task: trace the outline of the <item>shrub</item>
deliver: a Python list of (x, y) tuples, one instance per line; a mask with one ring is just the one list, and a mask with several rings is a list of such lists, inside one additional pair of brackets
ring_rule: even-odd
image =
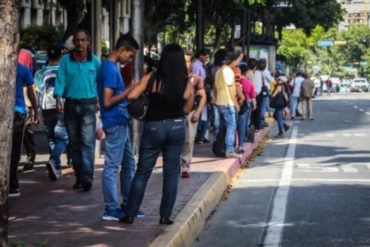
[(31, 25), (27, 27), (22, 29), (21, 30), (20, 47), (24, 48), (31, 44), (37, 49), (40, 49), (40, 47), (45, 46), (43, 47), (50, 45), (50, 44), (54, 44), (62, 41), (63, 33), (64, 32), (59, 31), (56, 27), (49, 25), (37, 26), (39, 25)]

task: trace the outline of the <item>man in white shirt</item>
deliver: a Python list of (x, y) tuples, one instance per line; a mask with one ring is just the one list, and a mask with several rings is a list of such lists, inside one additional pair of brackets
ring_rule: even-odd
[[(267, 88), (267, 92), (269, 92), (270, 88), (270, 82), (271, 84), (274, 80), (270, 73), (267, 69), (267, 63), (266, 59), (260, 59), (258, 62), (258, 71), (257, 69), (255, 74), (256, 82), (256, 95), (260, 95), (262, 92), (262, 88), (264, 84)], [(265, 114), (267, 106), (269, 101), (269, 97), (268, 95), (264, 96), (261, 95), (262, 97), (260, 114), (260, 118), (261, 126), (262, 128), (267, 126), (267, 123), (265, 121)]]
[(290, 86), (294, 87), (293, 88), (293, 91), (290, 98), (291, 102), (291, 119), (295, 119), (296, 115), (296, 111), (299, 100), (300, 95), (300, 91), (301, 85), (304, 80), (304, 79), (302, 76), (302, 72), (298, 72), (296, 77), (292, 80), (291, 79)]

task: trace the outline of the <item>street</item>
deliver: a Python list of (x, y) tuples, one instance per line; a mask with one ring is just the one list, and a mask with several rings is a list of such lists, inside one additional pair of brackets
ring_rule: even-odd
[(192, 246), (197, 247), (213, 246), (222, 247), (231, 246), (235, 247), (244, 246), (370, 246), (370, 153), (369, 130), (370, 116), (370, 93), (341, 93), (314, 98), (314, 121), (294, 121), (284, 140), (272, 138), (277, 134), (276, 121), (270, 133), (271, 142), (266, 145), (262, 154), (244, 170), (233, 186), (227, 200), (221, 203)]

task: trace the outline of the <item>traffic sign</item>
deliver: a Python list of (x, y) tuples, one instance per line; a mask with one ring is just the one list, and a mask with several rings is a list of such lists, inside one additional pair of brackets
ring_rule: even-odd
[(368, 62), (366, 61), (361, 61), (360, 64), (362, 66), (368, 66)]
[(347, 45), (347, 41), (334, 41), (334, 45), (337, 46), (346, 46)]
[(321, 47), (332, 47), (334, 45), (333, 42), (334, 44), (333, 40), (319, 40), (318, 42), (318, 46)]

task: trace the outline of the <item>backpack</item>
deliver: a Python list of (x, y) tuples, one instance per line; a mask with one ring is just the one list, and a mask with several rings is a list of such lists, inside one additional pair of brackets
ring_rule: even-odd
[(226, 149), (225, 136), (226, 138), (226, 127), (223, 127), (219, 132), (216, 137), (216, 139), (215, 141), (212, 145), (212, 151), (216, 156), (221, 157), (225, 157)]
[(39, 89), (38, 90), (38, 94), (39, 104), (41, 108), (41, 109), (45, 110), (52, 109), (56, 109), (56, 101), (53, 95), (54, 91), (55, 84), (55, 80), (57, 75), (58, 68), (56, 67), (54, 68), (49, 68), (51, 69), (46, 68), (44, 72), (42, 74), (42, 83)]

